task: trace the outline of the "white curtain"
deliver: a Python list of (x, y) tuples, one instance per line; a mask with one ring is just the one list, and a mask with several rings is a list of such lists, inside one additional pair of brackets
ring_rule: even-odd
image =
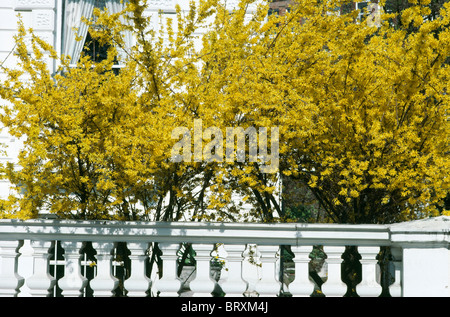
[[(105, 5), (107, 9), (110, 14), (121, 12), (125, 7), (124, 1), (118, 0), (106, 0)], [(124, 31), (123, 33), (123, 37), (125, 46), (125, 50), (129, 49), (133, 45), (132, 40), (132, 35), (130, 31)], [(120, 59), (119, 63), (123, 62), (124, 61), (126, 57), (126, 53), (123, 49), (119, 48), (118, 47), (118, 52)], [(120, 22), (123, 24), (127, 24), (129, 23), (122, 15), (120, 18)]]
[[(90, 19), (94, 10), (94, 4), (95, 0), (66, 0), (65, 12), (65, 24), (63, 54), (71, 57), (71, 64), (76, 64), (80, 58), (81, 52), (83, 49), (84, 44), (89, 27), (81, 21), (82, 17)], [(79, 41), (75, 40), (78, 36), (81, 40)]]

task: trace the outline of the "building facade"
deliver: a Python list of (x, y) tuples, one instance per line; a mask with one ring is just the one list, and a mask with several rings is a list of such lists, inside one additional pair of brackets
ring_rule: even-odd
[[(113, 13), (122, 11), (124, 5), (121, 0), (0, 0), (0, 78), (4, 76), (1, 67), (14, 67), (18, 62), (14, 55), (15, 45), (14, 37), (17, 33), (18, 22), (20, 18), (26, 29), (32, 28), (35, 34), (45, 41), (53, 46), (58, 54), (70, 55), (72, 65), (76, 64), (85, 45), (89, 39), (88, 26), (81, 22), (82, 17), (91, 17), (95, 8), (104, 8)], [(148, 6), (144, 15), (153, 16), (151, 28), (158, 30), (160, 19), (174, 18), (176, 5), (179, 5), (182, 11), (189, 11), (189, 0), (147, 0)], [(0, 132), (0, 144), (4, 144), (5, 155), (0, 155), (0, 163), (15, 162), (22, 145), (21, 141), (11, 136), (4, 127)], [(0, 198), (7, 198), (10, 192), (9, 182), (5, 180), (0, 180)], [(48, 59), (48, 66), (51, 73), (56, 73), (58, 60)], [(239, 0), (226, 0), (226, 6), (231, 10), (237, 7)], [(126, 36), (126, 44), (131, 46), (133, 42), (132, 36)], [(78, 29), (77, 33), (83, 40), (77, 41), (74, 29)], [(251, 14), (252, 10), (256, 9), (256, 5), (249, 8), (248, 13)]]

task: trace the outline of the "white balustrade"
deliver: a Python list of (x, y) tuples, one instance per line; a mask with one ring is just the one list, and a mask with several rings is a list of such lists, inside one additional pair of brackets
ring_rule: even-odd
[(33, 271), (33, 275), (26, 280), (27, 285), (30, 291), (31, 296), (50, 296), (51, 289), (53, 288), (56, 282), (55, 278), (49, 274), (49, 260), (50, 256), (49, 249), (54, 246), (55, 242), (53, 241), (31, 240), (31, 246), (33, 249), (33, 255), (32, 253), (33, 260), (32, 267)]
[(372, 247), (358, 247), (358, 252), (361, 256), (360, 262), (362, 266), (362, 280), (356, 287), (356, 291), (359, 296), (364, 297), (372, 297), (379, 296), (382, 290), (381, 286), (377, 281), (377, 277), (379, 270), (377, 256), (380, 250), (380, 247)]
[[(178, 256), (181, 243), (190, 243), (195, 251), (196, 268), (195, 277), (189, 284), (193, 296), (213, 296), (217, 282), (210, 277), (212, 253), (215, 244), (220, 243), (225, 267), (218, 282), (226, 297), (258, 295), (262, 297), (279, 296), (282, 285), (280, 281), (280, 245), (290, 246), (294, 257), (294, 280), (282, 289), (294, 296), (310, 296), (319, 286), (326, 297), (343, 296), (349, 287), (342, 282), (341, 271), (344, 265), (342, 257), (347, 246), (355, 246), (360, 256), (361, 281), (356, 287), (356, 293), (360, 296), (377, 296), (381, 295), (380, 269), (377, 258), (381, 247), (387, 247), (391, 255), (387, 267), (391, 268), (390, 285), (383, 285), (391, 296), (450, 296), (450, 216), (389, 225), (288, 224), (210, 223), (161, 223), (102, 221), (0, 220), (0, 296), (56, 296), (55, 287), (57, 282), (63, 296), (90, 296), (89, 286), (93, 291), (93, 296), (114, 296), (121, 280), (121, 294), (128, 296), (180, 296), (181, 281), (177, 274)], [(326, 256), (324, 266), (327, 272), (323, 284), (315, 277), (314, 282), (310, 277), (310, 261), (314, 255), (313, 246), (321, 245)], [(89, 241), (95, 252), (96, 275), (86, 275), (86, 263), (81, 257)], [(58, 240), (64, 252), (64, 262), (56, 259), (51, 265), (57, 265), (51, 277), (49, 258)], [(129, 274), (115, 277), (118, 262), (113, 260), (119, 242), (127, 248), (121, 249), (121, 263)], [(149, 262), (149, 245), (158, 245), (160, 252), (157, 265)], [(149, 278), (149, 267), (154, 278)]]
[(327, 278), (326, 282), (322, 286), (322, 290), (324, 294), (328, 297), (332, 297), (343, 296), (347, 291), (347, 285), (342, 282), (341, 275), (342, 255), (345, 250), (345, 246), (324, 246), (324, 251), (327, 256), (326, 262), (328, 266), (327, 267)]
[(128, 293), (127, 294), (128, 297), (142, 297), (146, 296), (146, 292), (150, 289), (151, 280), (146, 276), (146, 262), (148, 259), (147, 251), (149, 247), (149, 243), (143, 242), (141, 243), (128, 243), (127, 246), (131, 253), (129, 257), (131, 261), (131, 276), (124, 281), (124, 286)]
[(65, 262), (65, 275), (58, 281), (58, 285), (62, 290), (62, 295), (65, 297), (79, 297), (83, 295), (85, 288), (89, 281), (81, 274), (81, 261), (82, 255), (80, 252), (82, 248), (83, 243), (75, 241), (62, 241), (61, 245), (65, 252), (64, 254)]
[[(18, 265), (17, 269), (18, 275), (22, 277), (26, 282), (33, 274), (33, 262), (34, 264), (33, 254), (34, 250), (31, 246), (31, 241), (28, 239), (24, 239), (21, 247), (18, 251), (20, 255), (18, 259)], [(21, 286), (20, 291), (17, 296), (20, 297), (32, 297), (30, 290), (26, 283), (23, 283), (22, 288)]]
[(246, 244), (238, 244), (236, 245), (232, 244), (224, 246), (226, 254), (226, 266), (227, 264), (226, 278), (219, 282), (222, 289), (227, 297), (242, 297), (247, 289), (249, 284), (243, 279), (243, 253), (246, 248)]
[(281, 284), (278, 279), (278, 273), (276, 263), (278, 259), (279, 246), (263, 245), (258, 245), (258, 250), (260, 254), (260, 258), (262, 271), (262, 277), (258, 283), (256, 284), (255, 291), (261, 296), (267, 297), (272, 296), (277, 296), (281, 288)]
[(203, 297), (210, 296), (214, 289), (215, 285), (210, 276), (210, 271), (211, 253), (214, 245), (206, 244), (193, 244), (192, 246), (196, 254), (196, 276), (194, 280), (190, 282), (190, 289), (194, 292), (194, 296)]
[(181, 246), (179, 244), (167, 243), (159, 243), (158, 246), (162, 253), (161, 257), (163, 270), (161, 278), (155, 282), (155, 289), (160, 292), (159, 296), (177, 297), (181, 286), (181, 282), (177, 277), (177, 258), (178, 260), (177, 252)]
[(24, 284), (24, 279), (16, 272), (17, 266), (17, 259), (19, 255), (18, 250), (20, 246), (20, 241), (14, 240), (12, 241), (0, 241), (0, 296), (6, 296), (11, 297), (16, 296), (19, 292), (19, 288)]
[(309, 296), (313, 293), (314, 287), (314, 283), (310, 280), (309, 275), (309, 264), (310, 260), (311, 260), (309, 256), (312, 251), (313, 247), (311, 246), (292, 246), (291, 249), (295, 256), (293, 260), (295, 264), (295, 277), (294, 281), (289, 284), (289, 292), (294, 296)]
[(393, 273), (394, 282), (390, 285), (389, 290), (390, 295), (393, 297), (401, 297), (402, 295), (402, 288), (401, 284), (402, 274), (402, 249), (397, 247), (392, 247), (391, 250), (392, 258), (392, 262), (394, 269), (394, 275)]
[(244, 294), (244, 297), (253, 297), (258, 295), (256, 291), (256, 284), (261, 280), (262, 276), (262, 271), (260, 257), (261, 255), (258, 250), (257, 245), (252, 243), (253, 244), (247, 244), (245, 251), (243, 253), (242, 263), (243, 267), (243, 278), (247, 283), (247, 288)]
[(97, 261), (96, 265), (97, 267), (97, 276), (90, 282), (90, 286), (94, 292), (94, 296), (99, 297), (108, 297), (113, 295), (113, 292), (119, 284), (119, 280), (113, 276), (112, 271), (112, 262), (113, 252), (115, 247), (115, 243), (109, 242), (93, 242), (92, 244), (97, 253), (96, 255)]

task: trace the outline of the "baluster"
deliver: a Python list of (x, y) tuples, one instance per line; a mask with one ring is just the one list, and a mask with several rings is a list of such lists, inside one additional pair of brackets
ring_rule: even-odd
[(83, 242), (67, 241), (62, 241), (61, 246), (64, 250), (65, 266), (64, 275), (65, 276), (58, 281), (59, 286), (62, 290), (62, 295), (65, 297), (80, 297), (84, 294), (84, 290), (88, 284), (88, 280), (81, 274), (81, 259), (84, 255), (80, 252), (83, 245)]
[(31, 241), (27, 239), (23, 241), (23, 245), (19, 250), (20, 256), (18, 259), (18, 274), (23, 277), (24, 281), (24, 285), (20, 289), (20, 293), (16, 296), (21, 297), (31, 297), (30, 289), (25, 282), (33, 275), (33, 250), (31, 246)]
[(326, 282), (322, 286), (322, 291), (326, 296), (331, 297), (343, 296), (347, 291), (347, 285), (342, 282), (341, 275), (341, 269), (342, 259), (341, 257), (345, 250), (345, 246), (324, 246), (324, 251), (327, 256), (326, 262), (328, 266), (328, 276)]
[(239, 297), (243, 296), (243, 293), (247, 290), (248, 284), (247, 282), (243, 280), (243, 253), (247, 245), (227, 245), (224, 247), (227, 254), (226, 260), (228, 269), (227, 276), (226, 280), (220, 283), (221, 288), (225, 293), (227, 297)]
[(93, 242), (92, 244), (97, 253), (96, 257), (97, 259), (97, 274), (95, 278), (90, 281), (90, 286), (94, 292), (94, 296), (99, 297), (105, 297), (112, 296), (114, 291), (119, 284), (119, 280), (112, 275), (112, 262), (113, 252), (115, 247), (115, 243), (111, 242)]
[(380, 248), (378, 247), (358, 247), (358, 252), (361, 256), (360, 262), (362, 266), (362, 280), (356, 287), (356, 291), (359, 296), (363, 297), (374, 296), (378, 296), (381, 294), (382, 288), (377, 281), (377, 273), (379, 273), (378, 265), (376, 257), (379, 252)]
[(260, 254), (256, 244), (247, 244), (247, 246), (243, 253), (244, 258), (242, 262), (242, 274), (243, 278), (247, 283), (247, 288), (244, 294), (245, 297), (253, 297), (258, 296), (257, 292), (255, 291), (255, 287), (257, 283), (261, 278), (261, 267)]
[(389, 288), (389, 292), (392, 297), (401, 297), (402, 295), (402, 279), (401, 281), (402, 275), (402, 258), (403, 252), (401, 248), (393, 247), (391, 247), (392, 263), (394, 267), (394, 282)]
[(210, 273), (210, 269), (211, 253), (214, 245), (206, 244), (193, 244), (192, 246), (196, 254), (196, 276), (194, 280), (190, 282), (190, 288), (194, 293), (194, 297), (203, 297), (210, 296), (213, 291), (215, 287), (215, 282), (211, 280)]
[(157, 260), (159, 251), (160, 251), (158, 247), (158, 243), (150, 243), (149, 246), (149, 258), (152, 259), (149, 264), (150, 264), (149, 268), (150, 272), (150, 283), (151, 287), (149, 291), (149, 296), (153, 297), (157, 297), (158, 295), (158, 290), (154, 287), (156, 282), (159, 278), (159, 273), (158, 271), (159, 267), (158, 263), (159, 264)]
[(55, 245), (55, 241), (31, 241), (31, 246), (33, 249), (32, 260), (33, 275), (27, 279), (26, 283), (29, 289), (30, 296), (51, 296), (51, 290), (54, 286), (56, 282), (55, 278), (49, 274), (49, 260), (50, 256), (49, 249)]
[(180, 290), (181, 284), (180, 280), (177, 277), (177, 252), (179, 248), (179, 244), (159, 243), (159, 248), (162, 253), (161, 257), (163, 270), (161, 278), (155, 281), (155, 286), (156, 290), (160, 292), (159, 296), (175, 297), (179, 296), (178, 291)]
[(309, 256), (312, 251), (313, 246), (292, 246), (291, 249), (295, 256), (293, 260), (295, 264), (295, 277), (294, 281), (289, 284), (289, 292), (294, 296), (310, 296), (314, 290), (314, 283), (310, 280), (309, 275), (309, 264), (310, 260)]
[(264, 245), (262, 246), (258, 246), (258, 250), (261, 255), (260, 259), (262, 267), (262, 277), (256, 285), (255, 289), (258, 294), (263, 297), (273, 296), (277, 296), (279, 293), (281, 288), (281, 284), (278, 279), (277, 265), (277, 255), (279, 250), (279, 246)]
[(143, 297), (147, 296), (147, 291), (149, 290), (151, 282), (149, 278), (146, 275), (146, 261), (148, 257), (146, 253), (148, 249), (148, 243), (127, 243), (127, 247), (130, 252), (129, 258), (131, 261), (131, 275), (128, 279), (124, 281), (124, 286), (128, 293), (127, 294), (128, 297)]
[(18, 249), (22, 246), (19, 240), (14, 240), (12, 241), (0, 241), (0, 297), (13, 297), (18, 295), (20, 287), (24, 284), (24, 279), (18, 274), (17, 269), (18, 267), (17, 262), (19, 255)]

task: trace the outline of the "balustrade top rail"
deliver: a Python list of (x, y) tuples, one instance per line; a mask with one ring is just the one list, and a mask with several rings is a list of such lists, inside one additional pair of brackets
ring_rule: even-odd
[(85, 221), (36, 219), (30, 220), (0, 219), (0, 240), (16, 240), (27, 239), (48, 240), (51, 236), (51, 240), (66, 240), (89, 241), (95, 236), (95, 241), (142, 241), (205, 243), (253, 243), (261, 245), (303, 245), (307, 244), (328, 245), (345, 245), (378, 246), (413, 243), (425, 243), (447, 247), (450, 243), (450, 216), (445, 216), (389, 225), (319, 224), (297, 223), (273, 223), (269, 224), (253, 223), (216, 223), (180, 222), (133, 222), (111, 221)]

